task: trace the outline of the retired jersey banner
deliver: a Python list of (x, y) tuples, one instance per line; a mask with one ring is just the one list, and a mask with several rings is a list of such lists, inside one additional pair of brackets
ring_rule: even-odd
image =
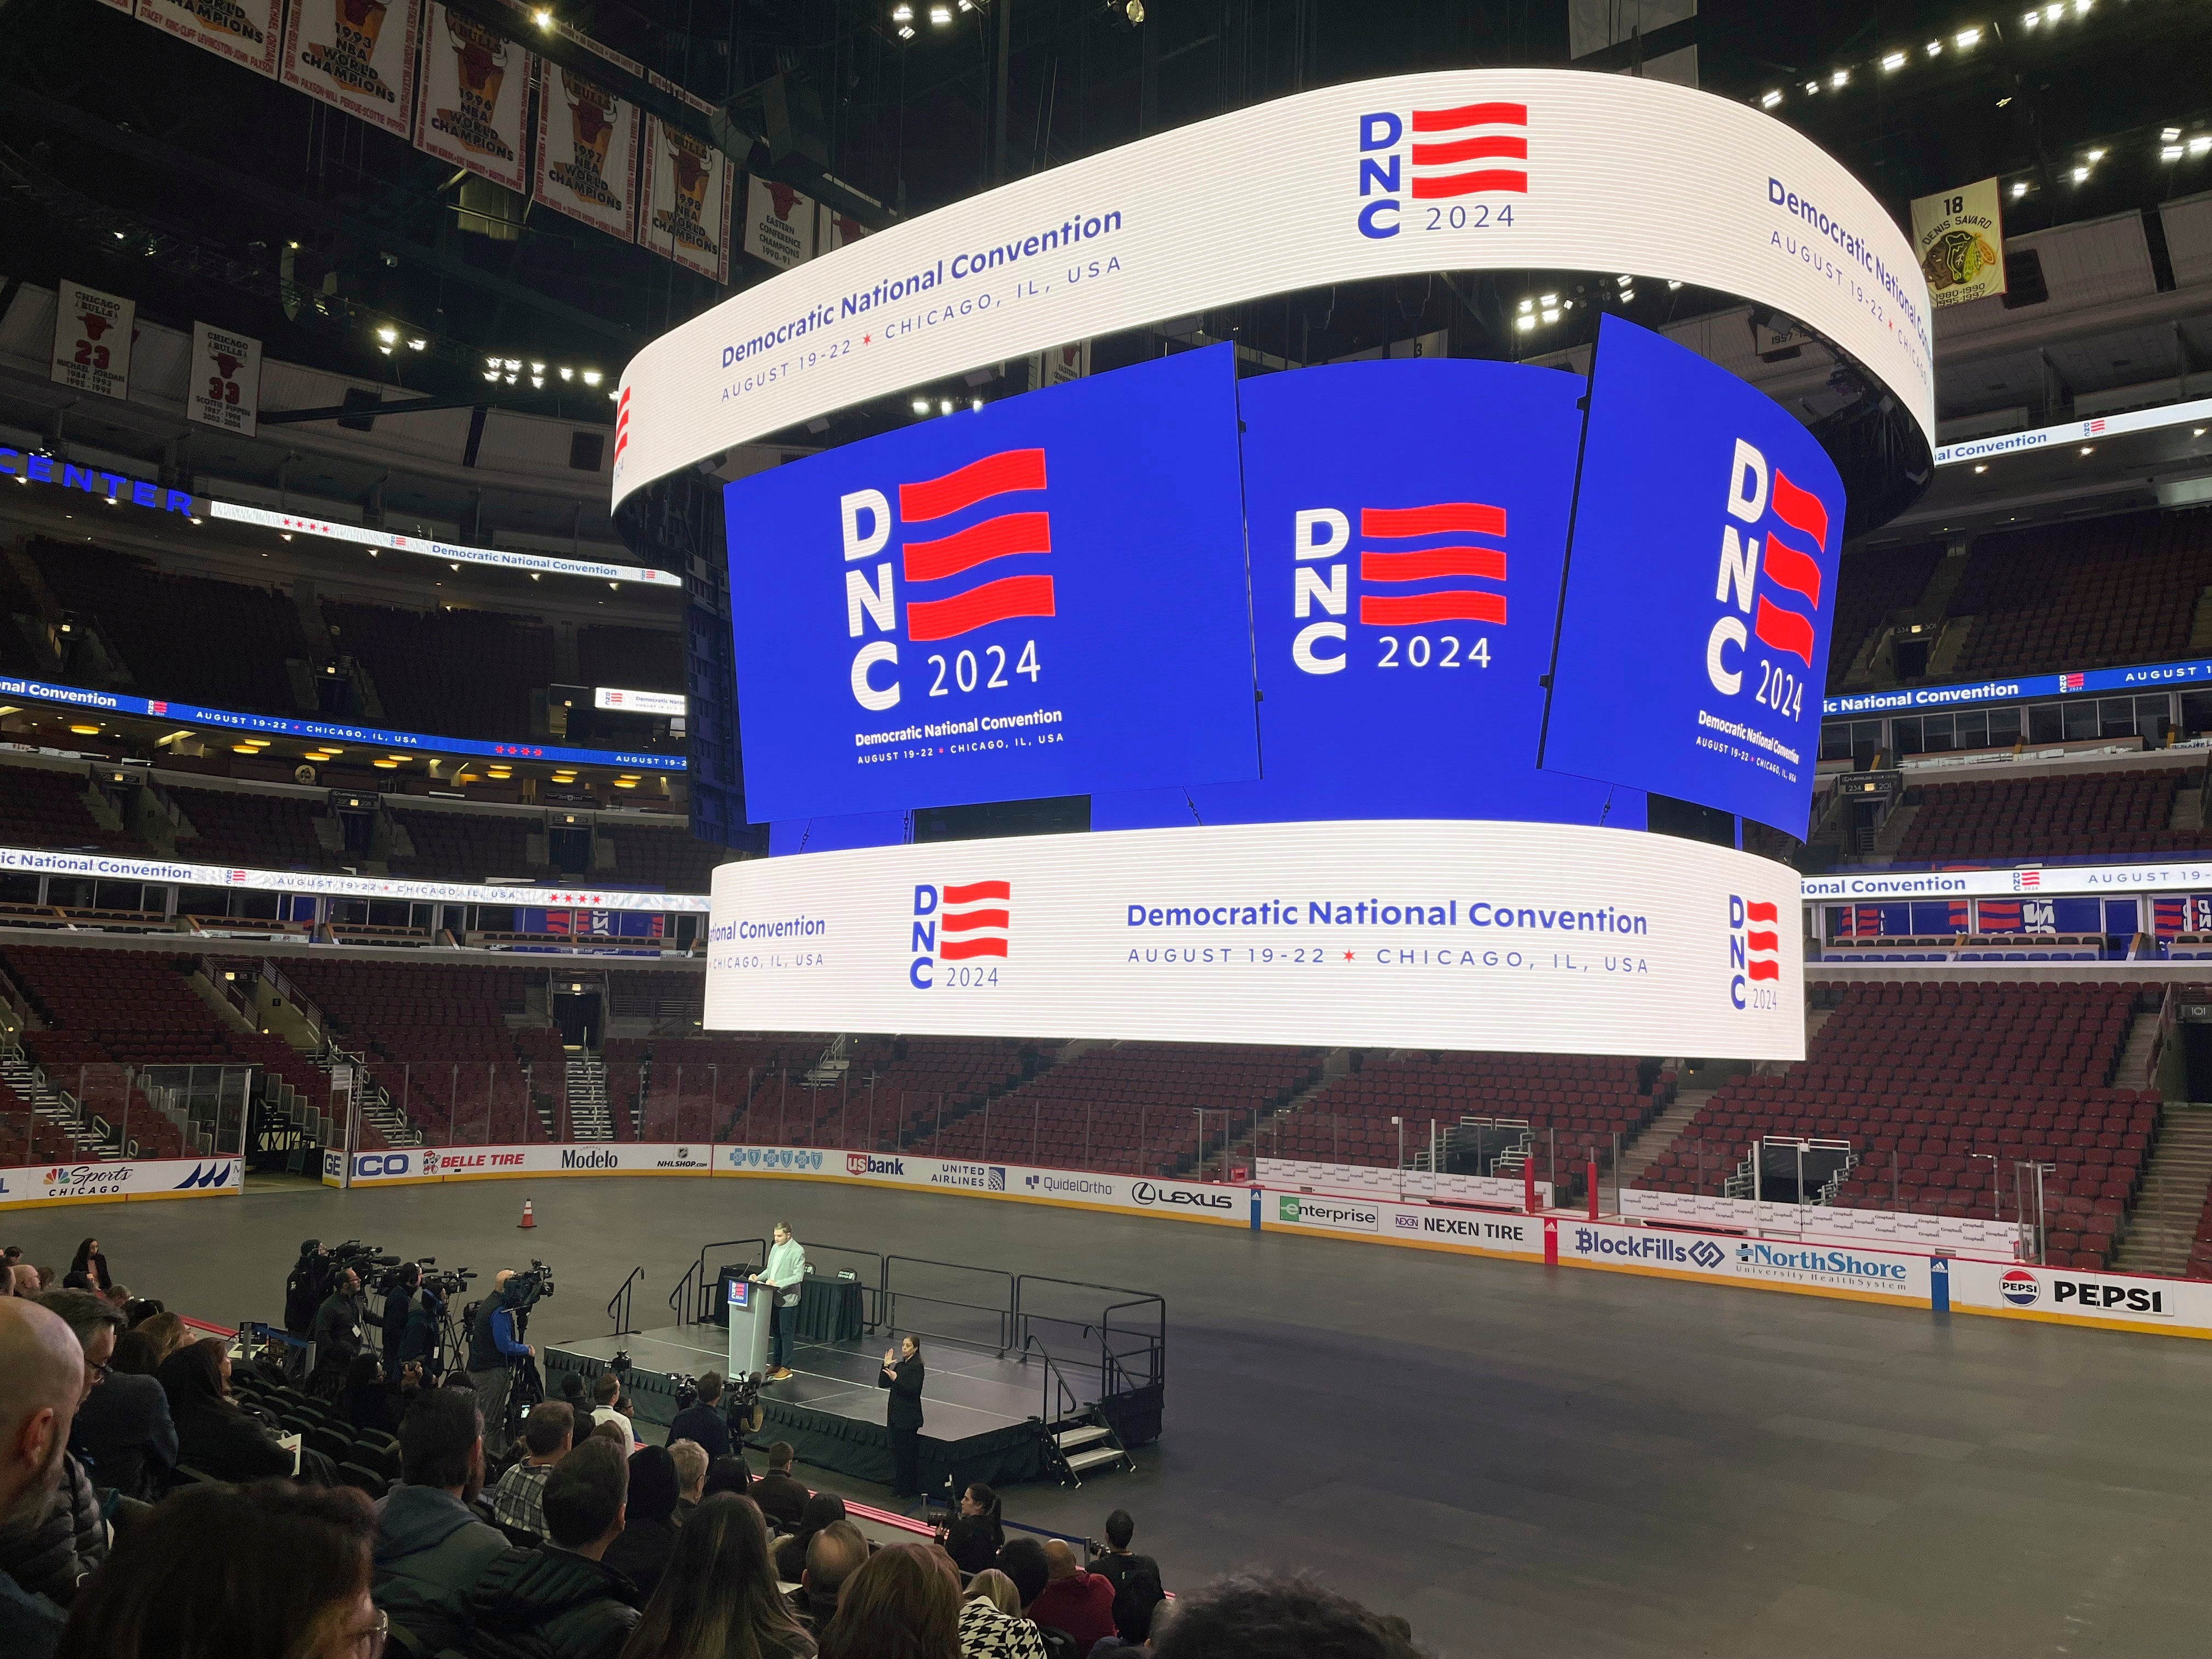
[(538, 58), (454, 7), (425, 0), (422, 34), (423, 49), (414, 140), (416, 149), (523, 194), (529, 187), (525, 134), (530, 86)]
[(264, 76), (276, 76), (281, 40), (282, 0), (137, 0), (137, 16), (154, 27), (225, 57)]
[[(707, 138), (649, 116), (645, 123), (643, 209), (638, 233), (639, 244), (720, 284), (727, 282), (730, 204), (735, 170), (728, 157)], [(710, 106), (656, 74), (648, 77), (653, 86), (705, 116)]]
[(186, 414), (189, 420), (250, 437), (256, 433), (263, 343), (258, 339), (216, 329), (204, 322), (195, 322), (191, 359), (187, 378)]
[(1912, 237), (1933, 305), (1940, 308), (2006, 293), (2000, 180), (1992, 177), (1960, 189), (1913, 200), (1911, 206)]
[(414, 0), (293, 0), (286, 29), (282, 78), (286, 84), (403, 138), (410, 133), (413, 106), (417, 17)]
[(788, 270), (815, 257), (816, 201), (790, 185), (748, 174), (744, 216), (744, 252), (778, 269)]
[(74, 389), (120, 399), (127, 397), (131, 348), (135, 331), (135, 301), (64, 280), (58, 284), (54, 343), (50, 380)]
[[(637, 214), (636, 188), (640, 111), (597, 80), (560, 64), (548, 62), (539, 99), (534, 195), (546, 205), (626, 241), (635, 240)], [(563, 37), (634, 76), (642, 78), (643, 67), (563, 27)]]

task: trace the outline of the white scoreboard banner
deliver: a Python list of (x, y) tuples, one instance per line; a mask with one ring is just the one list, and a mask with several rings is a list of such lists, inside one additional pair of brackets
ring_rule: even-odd
[(669, 331), (631, 359), (622, 380), (628, 416), (614, 461), (614, 499), (720, 451), (832, 411), (977, 367), (1213, 307), (1334, 283), (1443, 270), (1584, 270), (1692, 283), (1759, 301), (1832, 341), (1877, 377), (1935, 441), (1929, 293), (1911, 240), (1845, 167), (1792, 128), (1741, 103), (1653, 80), (1560, 70), (1486, 69), (1346, 83), (1206, 119), (1003, 185), (811, 258), (811, 217), (779, 211), (802, 200), (788, 187), (752, 179), (746, 201), (746, 251), (788, 268)]
[(1805, 1055), (1796, 872), (1771, 860), (1672, 836), (1555, 824), (1419, 821), (1202, 827), (909, 845), (725, 864), (713, 877), (706, 1025), (724, 1030), (822, 1030), (1622, 1054), (1687, 1052), (1792, 1060)]

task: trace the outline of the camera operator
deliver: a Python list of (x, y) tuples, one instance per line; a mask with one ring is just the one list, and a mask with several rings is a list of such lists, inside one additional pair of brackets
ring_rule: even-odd
[(514, 1269), (501, 1269), (493, 1277), (491, 1291), (478, 1305), (471, 1328), (466, 1364), (469, 1381), (476, 1390), (483, 1423), (486, 1448), (495, 1457), (507, 1450), (507, 1405), (516, 1365), (534, 1358), (535, 1348), (520, 1340), (516, 1328), (517, 1307), (529, 1292), (517, 1284)]
[[(315, 1380), (311, 1380), (310, 1390), (334, 1399), (342, 1391), (346, 1372), (353, 1359), (367, 1347), (366, 1326), (383, 1324), (380, 1316), (368, 1310), (358, 1273), (350, 1266), (339, 1270), (333, 1288), (315, 1315), (311, 1334), (317, 1351)], [(324, 1384), (319, 1390), (316, 1379)]]
[(306, 1338), (330, 1289), (328, 1254), (317, 1238), (303, 1241), (298, 1259), (286, 1283), (285, 1328), (290, 1334)]
[(435, 1380), (432, 1364), (445, 1306), (434, 1290), (424, 1283), (422, 1266), (418, 1262), (409, 1262), (398, 1268), (385, 1299), (381, 1322), (385, 1370), (387, 1375), (398, 1377), (410, 1361), (417, 1363), (432, 1381)]

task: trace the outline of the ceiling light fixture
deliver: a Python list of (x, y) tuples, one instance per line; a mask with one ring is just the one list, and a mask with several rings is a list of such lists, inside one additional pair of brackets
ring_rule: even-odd
[(1982, 37), (1982, 31), (1977, 27), (1960, 31), (1954, 36), (1954, 44), (1961, 51), (1970, 49), (1979, 42)]
[(1781, 103), (1784, 94), (1780, 90), (1769, 90), (1761, 100), (1761, 108), (1771, 109)]

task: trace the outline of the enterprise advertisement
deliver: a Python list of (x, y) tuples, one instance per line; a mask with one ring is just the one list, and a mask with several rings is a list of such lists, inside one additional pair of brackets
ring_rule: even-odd
[(1689, 840), (1606, 829), (1481, 822), (1380, 821), (1182, 828), (897, 846), (723, 865), (714, 872), (705, 1024), (723, 1030), (878, 1030), (920, 1033), (1601, 1053), (1706, 1053), (1783, 1060), (1804, 1057), (1796, 872), (1771, 861)]

